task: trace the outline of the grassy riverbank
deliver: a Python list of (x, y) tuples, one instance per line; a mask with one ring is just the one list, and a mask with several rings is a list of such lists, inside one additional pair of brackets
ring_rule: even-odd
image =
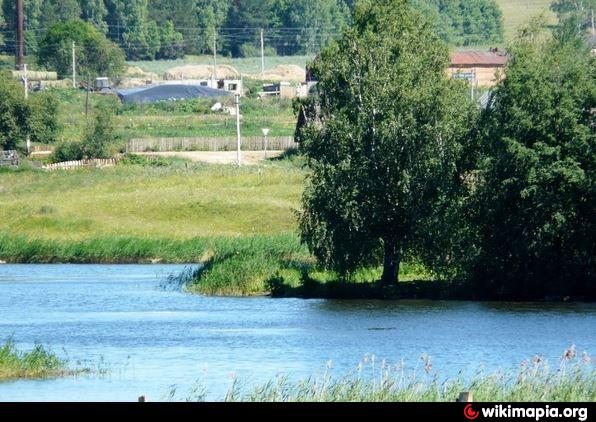
[[(319, 270), (314, 260), (297, 236), (295, 212), (299, 207), (303, 183), (307, 173), (296, 159), (286, 159), (252, 167), (204, 165), (175, 160), (129, 164), (101, 170), (93, 169), (51, 173), (33, 170), (0, 171), (0, 261), (15, 263), (205, 263), (204, 268), (193, 277), (187, 289), (195, 293), (217, 295), (272, 295), (278, 297), (430, 297), (445, 297), (446, 285), (438, 283), (406, 283), (397, 291), (384, 288), (374, 282), (380, 278), (380, 269), (358, 272), (347, 282), (338, 280), (337, 274)], [(406, 281), (432, 278), (419, 265), (403, 264), (401, 279)]]
[(66, 361), (59, 358), (53, 353), (40, 345), (35, 346), (33, 350), (26, 352), (18, 350), (12, 340), (7, 340), (0, 348), (0, 381), (5, 380), (28, 378), (29, 379), (36, 379), (63, 376), (69, 374)]
[[(416, 370), (405, 369), (404, 364), (392, 365), (384, 361), (375, 361), (375, 356), (366, 356), (355, 372), (342, 377), (334, 377), (331, 361), (322, 374), (295, 383), (281, 376), (255, 388), (246, 388), (239, 379), (234, 379), (222, 401), (231, 402), (455, 402), (461, 392), (472, 392), (474, 402), (592, 402), (596, 400), (596, 373), (591, 365), (588, 355), (578, 356), (574, 355), (563, 358), (558, 366), (552, 368), (540, 356), (521, 363), (519, 371), (502, 371), (491, 373), (480, 371), (471, 377), (462, 375), (446, 380), (433, 368), (430, 357), (423, 355)], [(195, 387), (192, 394), (185, 398), (190, 401), (204, 401), (207, 395), (205, 388)], [(573, 346), (565, 353), (575, 353)], [(177, 392), (172, 392), (170, 396), (175, 397)]]

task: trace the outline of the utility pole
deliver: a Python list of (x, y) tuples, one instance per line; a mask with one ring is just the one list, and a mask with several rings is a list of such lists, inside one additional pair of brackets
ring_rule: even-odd
[(270, 131), (270, 129), (268, 128), (264, 128), (263, 127), (262, 132), (264, 136), (264, 145), (265, 157), (267, 160), (268, 156), (268, 135)]
[(24, 47), (24, 9), (23, 0), (16, 0), (16, 70), (23, 70), (24, 62), (24, 55), (25, 54)]
[[(217, 79), (217, 33), (214, 34), (213, 45), (213, 67), (214, 65), (213, 72), (213, 78), (214, 84)], [(216, 86), (211, 87), (216, 89)]]
[(73, 88), (77, 89), (76, 88), (76, 44), (73, 40), (72, 45), (72, 78)]
[(240, 119), (240, 94), (236, 92), (235, 96), (236, 114), (237, 137), (237, 162), (238, 166), (242, 166), (241, 155), (241, 142)]
[(90, 76), (88, 76), (87, 79), (87, 88), (86, 92), (85, 109), (85, 115), (86, 119), (88, 118), (89, 106), (89, 96), (91, 81)]
[(264, 79), (265, 66), (264, 61), (264, 31), (262, 28), (260, 31), (261, 51), (261, 77)]
[(25, 100), (29, 99), (28, 98), (28, 81), (27, 64), (24, 64), (23, 66), (24, 74), (23, 78), (24, 86), (24, 92)]
[[(27, 64), (23, 64), (24, 75), (23, 79), (24, 85), (24, 93), (25, 99), (27, 102), (29, 95), (29, 89), (28, 82), (29, 84), (28, 77)], [(27, 133), (26, 139), (26, 143), (27, 153), (30, 154), (31, 152), (31, 138), (29, 133)]]

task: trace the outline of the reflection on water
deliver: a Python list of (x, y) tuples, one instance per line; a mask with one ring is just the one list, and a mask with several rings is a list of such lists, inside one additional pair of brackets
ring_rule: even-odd
[(186, 391), (200, 379), (214, 396), (222, 394), (230, 383), (230, 374), (234, 373), (247, 384), (265, 381), (282, 373), (296, 379), (307, 377), (323, 369), (326, 362), (332, 359), (335, 373), (342, 374), (354, 370), (362, 356), (369, 354), (415, 367), (422, 353), (430, 355), (441, 376), (454, 376), (461, 371), (475, 371), (482, 363), (487, 369), (516, 368), (523, 359), (537, 355), (556, 361), (568, 345), (575, 344), (579, 351), (596, 351), (596, 304), (530, 304), (415, 301), (337, 301), (255, 298), (215, 298), (187, 295), (176, 289), (164, 289), (163, 285), (169, 274), (185, 270), (183, 266), (147, 266), (1, 265), (0, 270), (0, 341), (12, 335), (20, 347), (31, 348), (36, 341), (49, 346), (56, 352), (93, 368), (104, 358), (111, 372), (106, 376), (89, 376), (42, 381), (23, 381), (0, 384), (0, 400), (132, 400), (144, 393), (154, 400), (165, 398), (172, 385)]

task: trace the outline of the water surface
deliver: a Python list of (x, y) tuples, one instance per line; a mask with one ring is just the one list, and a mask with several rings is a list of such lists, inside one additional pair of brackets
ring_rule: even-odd
[(574, 343), (579, 351), (596, 351), (596, 304), (524, 304), (414, 301), (358, 301), (201, 297), (162, 287), (169, 274), (182, 271), (184, 266), (17, 265), (0, 265), (0, 342), (12, 336), (20, 348), (31, 348), (37, 341), (74, 363), (93, 368), (109, 368), (109, 375), (92, 375), (40, 381), (0, 382), (0, 401), (27, 400), (93, 400), (130, 401), (145, 393), (151, 400), (165, 399), (174, 385), (181, 400), (198, 379), (207, 386), (212, 398), (221, 396), (230, 385), (232, 373), (247, 384), (261, 383), (283, 373), (296, 380), (323, 372), (327, 361), (332, 361), (334, 373), (344, 374), (355, 369), (363, 356), (373, 354), (394, 364), (404, 360), (407, 368), (414, 370), (424, 352), (431, 357), (434, 370), (447, 377), (455, 376), (461, 371), (474, 372), (481, 364), (488, 370), (517, 369), (522, 360), (539, 354), (555, 364), (566, 348)]

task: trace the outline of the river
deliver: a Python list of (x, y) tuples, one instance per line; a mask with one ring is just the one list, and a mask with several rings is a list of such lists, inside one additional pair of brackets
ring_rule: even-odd
[(488, 371), (518, 368), (522, 360), (540, 354), (555, 365), (567, 346), (576, 345), (579, 352), (596, 352), (596, 304), (553, 304), (404, 301), (358, 301), (204, 297), (186, 294), (178, 289), (163, 288), (168, 275), (182, 271), (184, 266), (140, 265), (121, 266), (79, 265), (0, 265), (0, 342), (12, 336), (21, 349), (30, 349), (37, 341), (75, 365), (94, 369), (93, 374), (38, 381), (16, 381), (0, 383), (0, 401), (134, 401), (141, 393), (156, 401), (167, 399), (170, 391), (177, 389), (174, 399), (183, 399), (197, 381), (205, 385), (211, 398), (222, 397), (234, 376), (247, 386), (266, 381), (280, 374), (296, 380), (323, 372), (330, 360), (333, 373), (341, 375), (354, 370), (364, 356), (373, 354), (392, 363), (404, 361), (407, 369), (415, 370), (423, 353), (430, 356), (434, 371), (445, 377), (454, 377), (461, 371), (472, 373), (482, 365)]

